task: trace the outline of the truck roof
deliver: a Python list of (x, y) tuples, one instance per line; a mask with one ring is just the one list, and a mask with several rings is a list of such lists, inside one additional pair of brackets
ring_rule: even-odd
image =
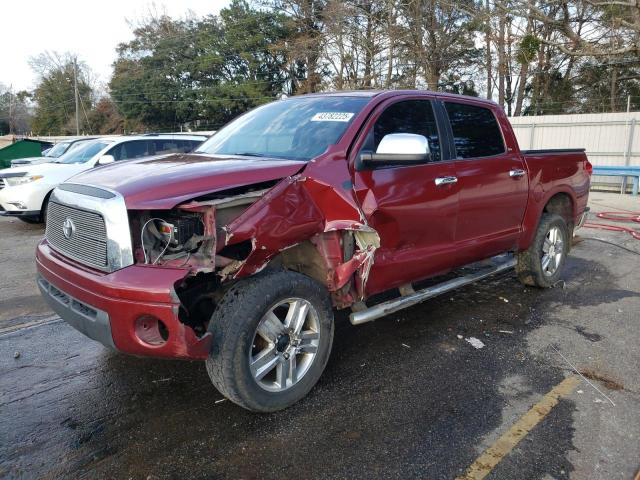
[(324, 92), (312, 93), (301, 95), (297, 95), (289, 98), (306, 97), (317, 97), (321, 96), (338, 97), (367, 97), (372, 98), (378, 96), (392, 97), (396, 96), (429, 94), (452, 99), (467, 99), (475, 102), (479, 102), (489, 104), (493, 106), (499, 105), (494, 101), (479, 97), (443, 92), (428, 90), (409, 89), (403, 90), (371, 90), (350, 90), (331, 92)]

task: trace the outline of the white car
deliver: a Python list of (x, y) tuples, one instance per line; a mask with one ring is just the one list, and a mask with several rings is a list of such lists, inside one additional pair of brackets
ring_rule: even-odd
[(82, 137), (78, 138), (62, 141), (45, 151), (41, 157), (30, 157), (11, 160), (11, 167), (19, 167), (27, 165), (32, 165), (51, 162), (72, 150), (77, 148), (85, 142), (90, 141), (95, 139), (95, 137)]
[(48, 198), (53, 189), (73, 176), (89, 169), (116, 161), (155, 155), (190, 152), (207, 138), (203, 135), (163, 134), (104, 138), (86, 142), (51, 162), (28, 166), (0, 170), (0, 215), (13, 216), (30, 223), (45, 221)]

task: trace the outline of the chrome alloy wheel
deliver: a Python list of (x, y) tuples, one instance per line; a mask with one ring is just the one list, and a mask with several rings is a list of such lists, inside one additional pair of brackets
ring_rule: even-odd
[(562, 233), (559, 228), (554, 226), (548, 232), (545, 238), (542, 248), (541, 266), (544, 274), (548, 276), (554, 275), (558, 268), (564, 254), (564, 242)]
[(303, 378), (311, 366), (316, 356), (320, 338), (320, 327), (318, 313), (311, 303), (301, 298), (289, 298), (278, 303), (269, 309), (260, 321), (254, 336), (249, 361), (251, 373), (254, 379), (261, 388), (273, 392), (281, 392), (290, 388)]

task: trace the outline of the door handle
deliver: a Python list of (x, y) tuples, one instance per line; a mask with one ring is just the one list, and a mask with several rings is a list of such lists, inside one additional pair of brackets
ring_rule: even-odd
[(458, 181), (457, 177), (453, 176), (448, 176), (444, 177), (439, 177), (435, 179), (435, 185), (438, 186), (449, 184), (454, 184)]
[(525, 175), (526, 173), (526, 171), (522, 169), (513, 169), (509, 171), (509, 176), (513, 178), (516, 177), (520, 177)]

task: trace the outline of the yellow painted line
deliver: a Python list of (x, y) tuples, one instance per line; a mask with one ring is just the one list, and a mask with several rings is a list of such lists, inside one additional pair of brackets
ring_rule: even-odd
[(495, 442), (480, 455), (462, 476), (457, 477), (457, 480), (480, 480), (485, 478), (493, 469), (539, 422), (543, 420), (558, 403), (560, 398), (571, 394), (580, 382), (580, 377), (572, 376), (565, 379), (550, 391)]

